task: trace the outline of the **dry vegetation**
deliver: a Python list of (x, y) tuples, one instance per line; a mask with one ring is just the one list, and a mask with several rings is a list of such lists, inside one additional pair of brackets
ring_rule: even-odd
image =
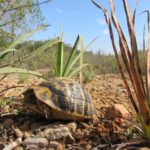
[[(150, 87), (149, 83), (150, 77), (149, 73), (150, 65), (150, 44), (147, 50), (139, 50), (134, 29), (135, 16), (136, 12), (136, 6), (132, 17), (128, 8), (127, 1), (123, 0), (124, 8), (131, 42), (129, 46), (119, 23), (115, 15), (115, 9), (113, 0), (110, 0), (111, 15), (109, 16), (107, 10), (93, 0), (92, 1), (104, 14), (108, 26), (113, 48), (115, 53), (113, 54), (105, 54), (100, 51), (96, 53), (90, 51), (86, 51), (83, 47), (83, 40), (78, 36), (73, 46), (72, 47), (62, 42), (62, 35), (55, 39), (51, 39), (46, 41), (30, 41), (22, 42), (22, 40), (38, 30), (44, 29), (46, 26), (41, 26), (36, 30), (30, 32), (13, 42), (4, 37), (0, 37), (0, 92), (0, 148), (5, 150), (12, 149), (16, 150), (21, 149), (29, 150), (30, 149), (57, 149), (82, 150), (86, 149), (93, 150), (97, 149), (104, 150), (112, 150), (137, 149), (141, 147), (150, 147), (150, 105), (149, 101), (150, 97)], [(22, 92), (33, 85), (37, 85), (44, 80), (55, 77), (65, 77), (63, 76), (73, 78), (87, 88), (93, 98), (98, 114), (98, 118), (86, 121), (78, 122), (65, 122), (59, 120), (55, 121), (48, 120), (36, 113), (30, 110), (24, 105)], [(120, 52), (117, 50), (113, 33), (113, 29), (116, 29), (118, 34), (120, 47)], [(123, 114), (118, 110), (113, 109), (117, 104), (121, 104), (121, 108), (127, 113)], [(148, 15), (148, 32), (150, 28), (149, 12), (145, 11)], [(71, 76), (75, 69), (77, 73)], [(29, 74), (36, 75), (34, 76), (29, 76)], [(18, 72), (24, 73), (19, 75)], [(149, 45), (150, 43), (150, 35), (149, 37)], [(144, 58), (147, 54), (147, 59)]]

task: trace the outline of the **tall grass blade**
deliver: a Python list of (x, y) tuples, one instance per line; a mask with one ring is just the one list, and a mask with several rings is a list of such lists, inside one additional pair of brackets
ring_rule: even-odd
[(7, 49), (1, 52), (0, 53), (0, 60), (4, 58), (5, 56), (11, 52), (18, 51), (15, 49)]
[(138, 0), (135, 0), (135, 6), (132, 19), (133, 23), (133, 25), (135, 25), (135, 21), (136, 11), (138, 3)]
[[(132, 54), (132, 58), (136, 58), (134, 59), (129, 59), (129, 62), (124, 61), (125, 65), (130, 67), (128, 71), (128, 73), (132, 82), (132, 84), (134, 88), (136, 96), (141, 112), (141, 113), (143, 117), (145, 122), (147, 122), (147, 120), (149, 117), (149, 113), (146, 112), (149, 112), (146, 101), (146, 97), (145, 92), (146, 94), (144, 87), (144, 81), (143, 83), (141, 72), (139, 71), (140, 69), (140, 65), (139, 67), (138, 62), (139, 58), (138, 57), (137, 51), (135, 50), (137, 48), (135, 35), (134, 32), (133, 30), (132, 32), (133, 24), (132, 19), (131, 19), (126, 1), (124, 0), (124, 6), (127, 17), (130, 21), (127, 21), (130, 27), (129, 26), (129, 31), (133, 33), (131, 35), (130, 33), (131, 42)], [(120, 48), (123, 52), (127, 50), (128, 50), (128, 46), (125, 40), (119, 35), (122, 34), (122, 31), (119, 30), (119, 26), (115, 26), (118, 32), (120, 41)], [(110, 0), (111, 9), (112, 11), (112, 15), (114, 23), (114, 25), (117, 21), (114, 14), (114, 5), (112, 0)], [(124, 58), (124, 53), (122, 53), (122, 57)], [(130, 57), (129, 53), (127, 53), (127, 56)], [(134, 51), (133, 48), (134, 48), (135, 48)], [(125, 48), (124, 46), (125, 43)]]
[(131, 15), (130, 14), (129, 8), (127, 2), (127, 0), (123, 0), (124, 8), (127, 20), (129, 34), (130, 36), (130, 41), (132, 50), (132, 54), (134, 62), (136, 66), (138, 73), (139, 74), (137, 74), (140, 81), (139, 82), (140, 86), (142, 86), (143, 91), (144, 95), (146, 95), (146, 91), (144, 86), (144, 82), (143, 82), (141, 69), (140, 64), (138, 53), (138, 49), (136, 37), (135, 33), (134, 26)]
[(64, 58), (63, 51), (63, 42), (59, 42), (58, 45), (57, 55), (56, 64), (56, 76), (58, 77), (62, 77), (63, 69), (63, 56)]
[[(147, 53), (147, 81), (148, 93), (148, 97), (150, 97), (150, 48)], [(150, 102), (149, 101), (149, 103), (150, 103)]]
[(92, 1), (92, 3), (101, 10), (102, 10), (103, 13), (105, 17), (105, 19), (109, 29), (110, 37), (114, 51), (116, 59), (121, 75), (121, 76), (123, 80), (129, 96), (136, 112), (138, 113), (139, 111), (135, 98), (132, 93), (126, 78), (125, 75), (123, 67), (120, 59), (118, 54), (117, 47), (116, 47), (114, 35), (112, 27), (110, 18), (107, 11), (104, 7), (101, 6), (93, 0)]
[(43, 76), (39, 73), (34, 71), (30, 71), (26, 69), (17, 68), (11, 67), (2, 67), (4, 68), (0, 68), (0, 74), (4, 74), (17, 73), (22, 73), (29, 74), (41, 77)]
[(86, 50), (99, 38), (97, 37), (96, 37), (91, 41), (90, 42), (84, 49)]
[(46, 27), (43, 26), (42, 26), (38, 27), (38, 28), (27, 33), (22, 36), (12, 43), (7, 49), (12, 49), (13, 48), (20, 43), (25, 39), (30, 36), (34, 33), (44, 29)]
[[(112, 44), (115, 54), (116, 58), (122, 78), (124, 82), (130, 98), (136, 112), (139, 118), (138, 118), (141, 125), (146, 138), (150, 140), (150, 110), (148, 106), (147, 99), (147, 89), (145, 89), (145, 87), (141, 72), (140, 64), (139, 62), (138, 49), (135, 32), (134, 29), (134, 17), (132, 18), (128, 7), (127, 0), (123, 0), (125, 15), (126, 13), (126, 18), (130, 37), (131, 51), (130, 50), (127, 42), (121, 28), (119, 23), (115, 15), (115, 9), (113, 0), (110, 0), (111, 14), (113, 23), (116, 29), (118, 34), (120, 47), (121, 53), (122, 58), (126, 68), (135, 92), (135, 96), (132, 94), (131, 89), (129, 86), (123, 70), (123, 68), (120, 62), (120, 58), (119, 58), (115, 43), (113, 31), (111, 24), (111, 21), (107, 12), (104, 8), (99, 5), (93, 0), (92, 1), (97, 7), (103, 11), (107, 24), (108, 24), (110, 36)], [(150, 59), (150, 54), (149, 49), (150, 51), (150, 44), (148, 50), (147, 67), (147, 75), (148, 79), (147, 80), (149, 83), (150, 79), (150, 66), (150, 60), (148, 60), (148, 58)], [(149, 25), (148, 29), (150, 29), (150, 23), (149, 21)], [(150, 84), (148, 84), (148, 85), (150, 89)], [(149, 38), (150, 40), (150, 35)]]
[(145, 53), (146, 52), (145, 41), (145, 26), (144, 24), (143, 35), (143, 52)]
[(71, 77), (80, 72), (83, 68), (87, 66), (89, 64), (83, 64), (83, 65), (78, 67), (69, 74), (68, 77)]
[(31, 52), (29, 57), (27, 57), (27, 59), (32, 58), (40, 54), (45, 50), (50, 47), (56, 44), (60, 41), (59, 37), (58, 39), (55, 39), (51, 41), (49, 41), (37, 49), (32, 52)]

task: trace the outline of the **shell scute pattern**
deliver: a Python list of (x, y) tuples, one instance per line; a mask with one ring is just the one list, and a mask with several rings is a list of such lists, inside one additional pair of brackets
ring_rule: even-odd
[[(84, 87), (77, 83), (73, 80), (61, 78), (60, 79), (56, 78), (48, 82), (43, 83), (36, 87), (33, 87), (33, 90), (37, 101), (43, 102), (46, 106), (47, 107), (52, 108), (48, 111), (52, 111), (51, 112), (47, 112), (46, 117), (49, 114), (53, 115), (50, 117), (57, 119), (57, 118), (64, 119), (79, 120), (87, 118), (92, 118), (96, 116), (96, 110), (93, 102), (92, 101), (91, 97)], [(41, 108), (41, 114), (43, 110)], [(48, 109), (46, 107), (46, 110), (48, 110)], [(39, 103), (40, 102), (36, 103), (39, 104)], [(39, 108), (40, 110), (40, 105)]]

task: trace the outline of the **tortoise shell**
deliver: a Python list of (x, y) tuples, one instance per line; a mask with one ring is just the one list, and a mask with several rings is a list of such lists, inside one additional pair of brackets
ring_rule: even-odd
[(64, 78), (56, 78), (49, 81), (50, 82), (45, 82), (37, 86), (34, 86), (30, 89), (24, 92), (24, 101), (25, 103), (31, 110), (36, 111), (40, 113), (49, 119), (73, 120), (80, 120), (97, 117), (96, 116), (96, 110), (93, 102), (90, 95), (89, 94), (85, 89), (85, 88), (73, 80)]

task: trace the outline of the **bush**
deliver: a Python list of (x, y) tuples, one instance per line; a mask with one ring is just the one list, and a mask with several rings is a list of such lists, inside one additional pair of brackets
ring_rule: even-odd
[(90, 65), (87, 66), (87, 67), (83, 69), (83, 82), (85, 82), (85, 83), (92, 80), (95, 76), (95, 72), (93, 67)]

